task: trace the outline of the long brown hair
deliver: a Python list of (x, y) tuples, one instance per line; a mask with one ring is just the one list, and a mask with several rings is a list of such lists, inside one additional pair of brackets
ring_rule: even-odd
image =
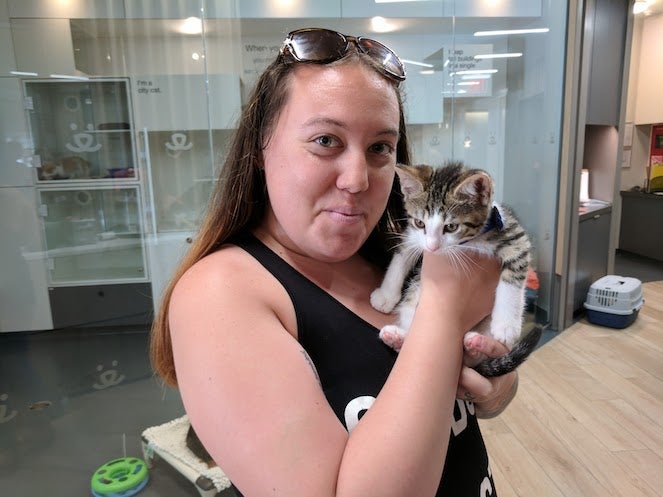
[[(174, 287), (182, 275), (199, 260), (213, 252), (240, 231), (256, 227), (263, 218), (267, 202), (266, 184), (262, 169), (264, 148), (288, 98), (293, 64), (285, 64), (279, 55), (265, 70), (258, 79), (248, 102), (243, 112), (206, 213), (195, 239), (164, 292), (161, 305), (152, 325), (150, 344), (150, 356), (154, 370), (171, 386), (177, 385), (168, 317), (170, 300)], [(378, 264), (385, 266), (388, 259), (387, 240), (392, 234), (400, 229), (401, 222), (404, 218), (398, 182), (396, 177), (385, 212), (361, 250), (365, 257)], [(400, 112), (400, 135), (397, 147), (397, 162), (410, 164), (409, 146), (407, 141), (402, 97), (394, 81)], [(359, 61), (371, 67), (383, 77), (383, 73), (373, 60), (356, 52), (352, 52), (336, 63), (347, 63), (351, 61)]]

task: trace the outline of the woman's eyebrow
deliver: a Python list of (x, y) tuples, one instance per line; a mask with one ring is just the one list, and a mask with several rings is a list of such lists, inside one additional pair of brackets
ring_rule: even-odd
[[(328, 117), (321, 116), (317, 117), (314, 117), (308, 120), (303, 123), (302, 128), (306, 128), (312, 126), (323, 124), (335, 126), (345, 129), (347, 129), (348, 125), (342, 121)], [(377, 136), (388, 135), (397, 137), (401, 134), (397, 128), (386, 128), (379, 131), (374, 134)]]
[(339, 120), (328, 117), (320, 116), (311, 118), (303, 123), (302, 128), (304, 128), (321, 124), (331, 125), (336, 126), (343, 128), (347, 128), (347, 124)]

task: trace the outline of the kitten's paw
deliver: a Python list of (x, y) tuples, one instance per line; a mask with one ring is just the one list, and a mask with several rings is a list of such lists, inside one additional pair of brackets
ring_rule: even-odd
[(379, 333), (379, 338), (386, 344), (391, 347), (398, 352), (401, 348), (403, 344), (405, 336), (404, 332), (397, 326), (393, 325), (387, 325), (382, 328)]
[(478, 340), (475, 338), (481, 335), (478, 332), (474, 331), (469, 331), (471, 332), (467, 332), (464, 336), (463, 343), (466, 350), (467, 350), (471, 349), (473, 344)]
[(492, 324), (490, 333), (492, 337), (504, 344), (511, 349), (515, 343), (519, 340), (522, 330), (521, 326), (509, 325), (500, 325), (496, 323)]
[(387, 293), (381, 286), (371, 293), (370, 300), (371, 305), (377, 310), (386, 314), (391, 313), (400, 300), (400, 294), (396, 295), (392, 295)]
[(482, 343), (482, 335), (474, 330), (469, 332), (464, 335), (463, 343), (465, 352), (464, 357), (464, 366), (473, 367), (489, 357), (481, 351)]

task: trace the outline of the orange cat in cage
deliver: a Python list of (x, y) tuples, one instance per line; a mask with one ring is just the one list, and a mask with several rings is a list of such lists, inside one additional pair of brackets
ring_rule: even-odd
[(77, 156), (69, 156), (56, 160), (51, 160), (43, 162), (41, 166), (37, 168), (39, 180), (85, 179), (90, 178), (90, 163), (86, 160)]

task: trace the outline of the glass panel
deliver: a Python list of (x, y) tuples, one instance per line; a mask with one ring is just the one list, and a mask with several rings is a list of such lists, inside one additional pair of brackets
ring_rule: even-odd
[[(311, 25), (374, 37), (392, 47), (405, 61), (408, 74), (404, 87), (409, 136), (416, 161), (438, 165), (451, 157), (491, 172), (497, 183), (497, 199), (513, 206), (535, 241), (535, 266), (541, 283), (533, 318), (545, 324), (553, 313), (551, 309), (567, 2), (448, 0), (382, 3), (356, 0), (307, 0), (297, 2), (148, 0), (129, 2), (106, 0), (59, 2), (19, 0), (0, 2), (0, 92), (0, 158), (0, 215), (3, 287), (16, 294), (0, 301), (0, 331), (50, 330), (81, 307), (94, 316), (76, 330), (0, 335), (0, 472), (7, 495), (82, 495), (90, 492), (90, 477), (103, 463), (125, 455), (140, 456), (142, 431), (181, 416), (185, 412), (178, 393), (154, 381), (147, 353), (151, 314), (179, 260), (191, 241), (223, 160), (236, 121), (258, 74), (276, 55), (286, 32)], [(198, 497), (198, 488), (165, 463), (151, 470), (147, 495)], [(476, 32), (534, 28), (540, 32), (480, 35)], [(147, 308), (134, 308), (140, 297), (148, 301)], [(16, 306), (10, 323), (4, 316)], [(138, 326), (132, 316), (142, 315)]]
[[(152, 184), (155, 191), (155, 212), (157, 232), (190, 231), (197, 229), (202, 212), (208, 201), (214, 185), (214, 179), (209, 164), (210, 134), (207, 130), (192, 130), (183, 132), (159, 131), (151, 131), (147, 133), (147, 149), (150, 154), (145, 154), (145, 158), (150, 161)], [(222, 163), (225, 157), (225, 153), (231, 130), (214, 130), (211, 134), (213, 152), (216, 163)]]
[(140, 229), (140, 213), (137, 187), (108, 189), (42, 190), (40, 194), (44, 223), (45, 237), (51, 285), (74, 285), (92, 282), (107, 282), (117, 280), (144, 280), (146, 276), (144, 267), (143, 246)]
[[(496, 181), (496, 199), (512, 206), (535, 239), (535, 266), (541, 281), (538, 304), (542, 323), (550, 316), (555, 221), (567, 4), (520, 0), (506, 2), (442, 1), (381, 3), (345, 1), (311, 2), (275, 9), (268, 1), (191, 3), (154, 1), (120, 7), (112, 2), (76, 3), (76, 18), (68, 19), (66, 9), (53, 5), (44, 12), (36, 1), (12, 3), (5, 13), (15, 47), (3, 47), (3, 60), (11, 61), (5, 91), (21, 93), (28, 118), (29, 136), (21, 136), (21, 130), (7, 128), (6, 137), (13, 146), (10, 160), (24, 169), (6, 174), (7, 180), (40, 189), (57, 185), (89, 189), (119, 181), (136, 185), (141, 216), (138, 231), (147, 236), (145, 278), (149, 278), (149, 268), (159, 271), (161, 280), (175, 268), (174, 246), (183, 249), (195, 229), (225, 154), (228, 139), (257, 75), (277, 53), (285, 32), (305, 26), (322, 26), (348, 33), (372, 36), (392, 47), (404, 60), (409, 75), (404, 85), (407, 124), (415, 161), (437, 164), (452, 158), (489, 171)], [(51, 46), (53, 54), (47, 57), (34, 46)], [(159, 296), (164, 284), (153, 279), (153, 293)], [(24, 127), (19, 119), (12, 127)]]
[(96, 180), (107, 178), (135, 178), (135, 170), (131, 115), (126, 81), (110, 81), (60, 82), (56, 81), (38, 82), (28, 81), (25, 86), (34, 150), (38, 157), (36, 165), (38, 181), (48, 181), (74, 179)]

